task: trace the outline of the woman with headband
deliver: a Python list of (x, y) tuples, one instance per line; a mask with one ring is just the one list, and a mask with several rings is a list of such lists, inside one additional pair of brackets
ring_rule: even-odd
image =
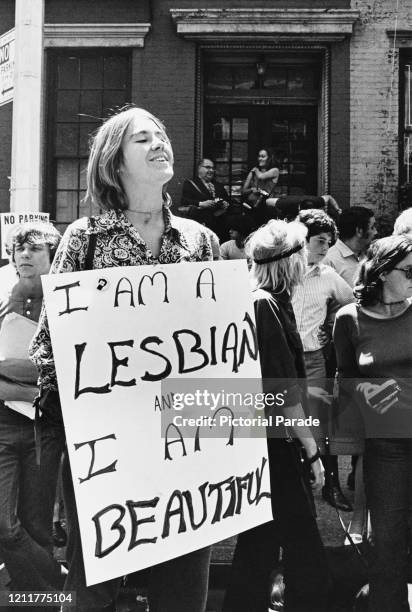
[[(307, 485), (299, 454), (300, 444), (304, 447), (307, 465), (312, 469), (316, 487), (323, 485), (323, 469), (316, 443), (307, 425), (287, 428), (274, 426), (266, 430), (271, 483), (273, 520), (239, 535), (233, 561), (231, 581), (226, 595), (224, 612), (267, 612), (269, 604), (270, 575), (278, 565), (280, 546), (283, 551), (285, 590), (285, 609), (295, 612), (326, 612), (328, 580), (325, 554), (314, 516), (312, 495)], [(272, 220), (251, 235), (246, 245), (246, 252), (252, 261), (251, 278), (253, 284), (257, 334), (263, 382), (263, 391), (267, 394), (282, 394), (284, 404), (275, 410), (267, 404), (266, 416), (280, 414), (287, 419), (305, 419), (302, 404), (305, 399), (305, 373), (302, 347), (291, 304), (291, 296), (296, 285), (302, 281), (306, 266), (306, 227), (301, 223)]]
[(370, 573), (369, 609), (375, 612), (401, 612), (409, 610), (408, 599), (408, 551), (410, 554), (410, 527), (412, 516), (412, 345), (410, 340), (412, 336), (412, 240), (403, 236), (388, 236), (372, 243), (362, 264), (354, 291), (358, 303), (345, 306), (338, 311), (335, 322), (334, 338), (341, 389), (356, 401), (362, 413), (365, 431), (364, 469), (367, 505), (370, 511), (374, 548), (373, 562)]

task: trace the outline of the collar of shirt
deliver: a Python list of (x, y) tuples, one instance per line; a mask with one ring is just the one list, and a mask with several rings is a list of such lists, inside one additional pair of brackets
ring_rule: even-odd
[(346, 258), (350, 257), (354, 257), (357, 261), (359, 261), (359, 257), (342, 241), (339, 238), (336, 243), (336, 247), (338, 251), (339, 251), (342, 257)]
[(205, 181), (204, 179), (200, 179), (203, 183), (208, 191), (212, 194), (214, 190), (214, 185), (212, 181)]
[(10, 294), (11, 298), (15, 300), (25, 300), (29, 299), (34, 300), (42, 300), (43, 298), (42, 290), (40, 289), (30, 291), (23, 284), (19, 279), (16, 283), (11, 289)]
[[(138, 243), (145, 244), (144, 240), (140, 236), (123, 211), (110, 209), (101, 215), (94, 217), (95, 222), (86, 229), (85, 234), (104, 234), (113, 229), (117, 229), (128, 230), (135, 234)], [(164, 232), (168, 237), (177, 242), (182, 246), (186, 246), (179, 226), (179, 221), (177, 217), (173, 216), (170, 210), (170, 199), (163, 206), (163, 214), (165, 226)]]
[(312, 265), (308, 265), (308, 267), (305, 273), (305, 277), (314, 276), (320, 276), (321, 272), (321, 266), (320, 262), (319, 262)]

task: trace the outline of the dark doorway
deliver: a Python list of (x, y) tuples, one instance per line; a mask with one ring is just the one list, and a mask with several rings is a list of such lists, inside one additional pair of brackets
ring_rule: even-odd
[(247, 105), (209, 104), (205, 106), (204, 129), (204, 155), (215, 160), (217, 179), (226, 185), (233, 198), (240, 196), (240, 190), (250, 168), (256, 165), (258, 151), (262, 148), (271, 148), (276, 164), (280, 171), (280, 176), (277, 189), (279, 195), (294, 194), (317, 194), (317, 105)]

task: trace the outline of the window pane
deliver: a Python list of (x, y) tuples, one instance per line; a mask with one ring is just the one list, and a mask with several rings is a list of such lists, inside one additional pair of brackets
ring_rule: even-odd
[(215, 165), (215, 177), (218, 182), (225, 184), (227, 184), (229, 180), (229, 164), (225, 163), (218, 163), (216, 164)]
[(126, 57), (119, 56), (117, 57), (113, 56), (104, 58), (104, 88), (125, 89), (127, 85), (128, 69), (128, 62)]
[(93, 57), (86, 57), (82, 58), (81, 63), (81, 89), (98, 89), (103, 87), (103, 58), (100, 56)]
[(246, 142), (233, 142), (232, 149), (232, 160), (235, 161), (247, 161), (248, 153), (248, 143)]
[(80, 78), (80, 63), (79, 58), (75, 57), (58, 57), (58, 66), (57, 70), (58, 78), (57, 82), (58, 84), (58, 88), (64, 88), (75, 89), (79, 88)]
[(288, 69), (288, 79), (287, 88), (290, 93), (295, 93), (301, 95), (315, 95), (317, 87), (315, 85), (315, 75), (313, 69), (308, 68), (306, 69)]
[(277, 137), (287, 138), (288, 134), (288, 121), (286, 120), (281, 120), (279, 121), (272, 121), (272, 135), (276, 136)]
[(238, 140), (248, 140), (248, 118), (233, 118), (232, 127), (232, 138)]
[(291, 174), (296, 175), (305, 175), (307, 172), (307, 168), (306, 164), (302, 163), (294, 163), (291, 167)]
[(272, 94), (276, 94), (283, 97), (286, 93), (286, 70), (268, 66), (264, 80), (265, 88), (270, 89)]
[(57, 121), (78, 123), (79, 101), (79, 91), (70, 91), (64, 90), (62, 91), (58, 91), (57, 96), (57, 113), (56, 115)]
[(98, 126), (98, 124), (81, 124), (80, 127), (80, 135), (79, 156), (87, 156), (89, 153), (89, 147), (90, 139), (93, 134)]
[(78, 163), (77, 159), (75, 160), (65, 159), (61, 159), (57, 161), (57, 189), (78, 189)]
[(80, 184), (80, 189), (85, 190), (86, 188), (86, 180), (87, 164), (87, 160), (83, 159), (81, 160), (80, 161), (80, 172), (79, 176)]
[(57, 191), (56, 204), (56, 222), (71, 222), (78, 218), (77, 211), (78, 194), (77, 191)]
[(221, 66), (214, 64), (209, 65), (206, 80), (206, 88), (210, 90), (232, 90), (232, 71), (231, 67), (227, 66)]
[(213, 143), (212, 155), (214, 162), (221, 161), (228, 161), (230, 154), (230, 143), (227, 141), (220, 141)]
[(306, 122), (290, 122), (289, 125), (289, 136), (291, 140), (295, 140), (302, 139), (306, 138), (307, 134), (307, 129)]
[(111, 91), (105, 91), (103, 95), (103, 116), (106, 117), (114, 112), (115, 112), (127, 102), (126, 95), (124, 90), (115, 90)]
[(405, 118), (404, 124), (406, 128), (412, 125), (412, 113), (411, 106), (412, 88), (411, 67), (410, 63), (405, 66), (404, 78), (405, 86), (405, 110), (404, 114)]
[(80, 113), (87, 116), (81, 116), (79, 121), (90, 122), (91, 117), (98, 121), (102, 116), (102, 95), (101, 91), (95, 91), (92, 90), (88, 91), (82, 91), (81, 96)]
[(63, 124), (58, 124), (56, 127), (56, 141), (55, 154), (58, 156), (67, 156), (74, 157), (78, 155), (78, 126), (74, 124), (73, 125)]
[(242, 181), (245, 180), (247, 172), (247, 164), (245, 163), (236, 163), (232, 164), (232, 180), (236, 180), (241, 179)]
[(234, 75), (234, 88), (237, 90), (250, 90), (256, 86), (256, 80), (257, 76), (256, 74), (256, 70), (254, 66), (243, 66), (235, 69)]
[(85, 192), (80, 192), (79, 197), (80, 197), (79, 206), (79, 217), (88, 216), (92, 214), (94, 214), (91, 207), (89, 202), (85, 202), (84, 200)]
[(230, 120), (222, 116), (213, 126), (213, 140), (226, 140), (230, 138)]

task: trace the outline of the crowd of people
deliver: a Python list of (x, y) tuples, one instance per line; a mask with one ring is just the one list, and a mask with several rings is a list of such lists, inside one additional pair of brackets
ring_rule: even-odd
[[(239, 259), (247, 259), (254, 302), (263, 391), (276, 393), (288, 385), (283, 413), (290, 418), (318, 417), (321, 428), (286, 428), (282, 437), (267, 434), (273, 520), (238, 536), (223, 608), (225, 612), (268, 612), (270, 579), (281, 555), (284, 567), (285, 593), (284, 609), (290, 612), (326, 612), (330, 610), (327, 561), (313, 503), (313, 487), (321, 487), (324, 501), (344, 512), (353, 511), (349, 540), (359, 542), (369, 535), (374, 544), (370, 575), (370, 612), (404, 612), (409, 609), (407, 582), (411, 548), (410, 527), (412, 500), (412, 422), (409, 411), (412, 388), (411, 334), (412, 330), (412, 208), (398, 216), (391, 236), (377, 238), (375, 212), (359, 205), (341, 211), (333, 196), (277, 196), (275, 188), (280, 175), (266, 149), (259, 150), (257, 166), (249, 172), (243, 190), (245, 207), (233, 215), (227, 190), (214, 179), (214, 163), (206, 157), (198, 162), (196, 179), (185, 181), (178, 216), (173, 215), (166, 187), (173, 175), (173, 151), (163, 123), (146, 110), (131, 107), (104, 121), (93, 140), (87, 170), (87, 199), (104, 211), (99, 215), (74, 221), (62, 237), (51, 223), (24, 223), (9, 235), (10, 264), (3, 276), (0, 302), (0, 558), (8, 572), (12, 591), (76, 591), (78, 612), (114, 611), (121, 581), (115, 579), (87, 587), (72, 480), (65, 439), (50, 331), (42, 299), (41, 275), (120, 266)], [(150, 568), (149, 612), (204, 612), (207, 602), (210, 546)], [(53, 516), (60, 465), (68, 534), (65, 567), (53, 557)], [(339, 483), (338, 455), (353, 455), (354, 507), (346, 498)], [(369, 514), (371, 529), (365, 530)]]

